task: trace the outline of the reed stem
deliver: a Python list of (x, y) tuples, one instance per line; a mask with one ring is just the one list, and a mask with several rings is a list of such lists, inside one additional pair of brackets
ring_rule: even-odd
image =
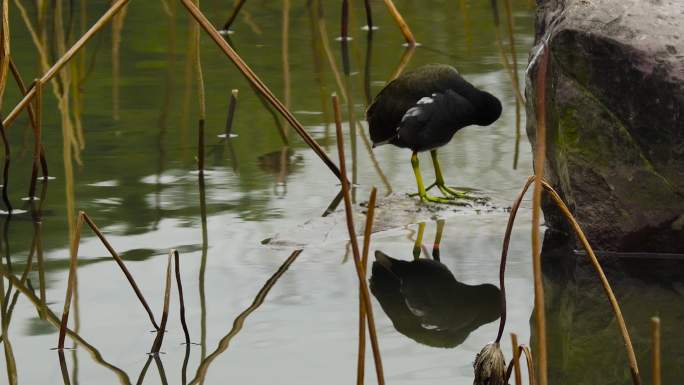
[[(358, 350), (357, 373), (357, 385), (362, 385), (364, 382), (365, 363), (366, 313), (363, 304), (363, 299), (360, 293), (363, 289), (359, 283), (359, 341)], [(373, 188), (368, 202), (367, 211), (367, 217), (364, 232), (364, 238), (362, 256), (362, 266), (364, 278), (367, 275), (367, 265), (370, 241), (372, 230), (377, 193), (377, 189)]]
[(230, 139), (232, 133), (234, 116), (239, 92), (239, 90), (234, 88), (231, 92), (228, 109), (225, 128), (225, 138)]
[[(532, 356), (532, 354), (527, 346), (522, 344), (520, 345), (514, 345), (513, 348), (514, 352), (513, 357), (507, 368), (505, 379), (505, 383), (509, 383), (508, 382), (513, 371), (514, 359), (518, 366), (519, 366), (519, 361), (521, 354), (525, 355), (528, 373), (529, 381), (529, 385), (536, 385), (534, 366)], [(519, 375), (519, 367), (518, 368), (516, 374), (516, 381), (518, 380), (517, 376)]]
[(223, 27), (223, 31), (229, 32), (227, 31), (229, 31), (232, 24), (235, 20), (239, 12), (243, 6), (246, 2), (246, 0), (237, 0), (233, 8), (233, 10), (229, 18), (226, 22)]
[(661, 385), (661, 365), (660, 326), (660, 321), (659, 317), (651, 317), (651, 329), (652, 351), (652, 385)]
[(517, 347), (519, 346), (517, 334), (511, 332), (512, 355), (512, 361), (514, 370), (515, 378), (515, 385), (522, 385), (521, 372), (519, 358), (519, 350)]
[(163, 342), (164, 335), (166, 331), (165, 328), (167, 323), (169, 311), (170, 301), (170, 295), (172, 279), (171, 280), (172, 264), (172, 258), (174, 255), (173, 250), (169, 252), (167, 261), (166, 276), (165, 283), (164, 296), (164, 300), (161, 320), (159, 329), (157, 331), (157, 335), (153, 344), (152, 348), (151, 353), (155, 355), (159, 353)]
[(362, 289), (360, 293), (365, 308), (370, 338), (374, 357), (377, 379), (379, 385), (384, 385), (385, 383), (382, 362), (377, 337), (370, 295), (363, 268), (353, 221), (353, 217), (349, 187), (349, 182), (346, 177), (346, 169), (344, 151), (344, 138), (342, 133), (341, 116), (339, 102), (337, 96), (333, 94), (332, 99), (336, 128), (338, 155), (339, 157), (343, 198), (345, 205), (345, 210), (347, 229), (349, 234), (353, 257), (358, 279)]
[(349, 4), (348, 0), (342, 0), (341, 5), (341, 21), (340, 32), (340, 38), (343, 43), (349, 39), (348, 29), (349, 19)]
[(156, 322), (153, 314), (142, 293), (138, 287), (133, 277), (126, 267), (123, 260), (121, 258), (104, 236), (96, 225), (86, 213), (82, 211), (82, 215), (85, 222), (97, 236), (121, 269), (135, 293), (148, 315), (152, 324), (156, 331), (160, 329), (159, 325)]
[(401, 31), (408, 46), (416, 46), (416, 41), (408, 25), (404, 20), (402, 16), (397, 9), (391, 0), (384, 0), (384, 2), (393, 18), (394, 18)]
[(70, 266), (68, 274), (67, 287), (60, 326), (58, 340), (58, 350), (63, 350), (72, 297), (74, 289), (77, 265), (78, 262), (77, 257), (85, 213), (83, 212), (79, 212), (75, 231), (70, 246)]
[(534, 179), (532, 175), (526, 182), (523, 188), (516, 198), (511, 208), (504, 237), (500, 262), (499, 278), (500, 282), (501, 314), (498, 332), (495, 342), (499, 343), (503, 334), (505, 326), (507, 314), (507, 309), (505, 287), (505, 270), (507, 261), (507, 257), (513, 225), (520, 205), (524, 196)]
[(36, 92), (33, 102), (34, 102), (34, 123), (32, 124), (34, 132), (34, 139), (33, 158), (31, 178), (29, 184), (28, 199), (33, 200), (35, 196), (36, 183), (38, 178), (38, 168), (41, 163), (42, 141), (42, 108), (43, 82), (39, 79), (35, 79), (33, 86)]
[(336, 177), (340, 178), (340, 171), (334, 163), (320, 146), (308, 133), (298, 120), (292, 114), (275, 96), (270, 90), (233, 49), (221, 36), (198, 7), (189, 0), (181, 0), (186, 8), (205, 31), (214, 41), (224, 53), (237, 67), (240, 71), (255, 88), (269, 101), (297, 132), (308, 146), (312, 149), (333, 173)]
[(369, 34), (372, 34), (374, 29), (371, 4), (370, 5), (370, 0), (364, 0), (365, 13), (367, 22), (367, 26)]
[[(64, 55), (59, 58), (57, 62), (50, 67), (40, 79), (42, 83), (46, 83), (52, 79), (57, 73), (85, 44), (92, 36), (100, 30), (127, 4), (129, 0), (116, 0), (116, 1), (93, 25), (93, 26), (74, 43)], [(31, 87), (20, 102), (13, 109), (3, 122), (7, 129), (18, 116), (23, 109), (31, 102), (36, 95), (36, 87)]]
[(9, 215), (11, 215), (13, 209), (10, 202), (8, 194), (9, 176), (9, 170), (11, 158), (11, 150), (6, 133), (4, 125), (0, 121), (0, 138), (1, 136), (4, 152), (3, 172), (2, 187), (2, 199)]
[(548, 385), (547, 364), (546, 325), (544, 297), (544, 290), (542, 281), (540, 227), (542, 181), (544, 174), (546, 136), (545, 131), (545, 99), (546, 75), (549, 52), (545, 44), (543, 50), (543, 56), (537, 71), (537, 83), (536, 87), (537, 97), (537, 125), (534, 162), (535, 166), (532, 225), (532, 248), (534, 283), (535, 324), (538, 338), (536, 355), (538, 360), (539, 379), (540, 385)]
[(182, 384), (187, 384), (187, 367), (189, 359), (190, 349), (190, 338), (185, 315), (185, 310), (184, 299), (180, 269), (179, 253), (176, 249), (172, 249), (171, 252), (174, 256), (175, 274), (176, 282), (179, 298), (179, 303), (180, 321), (182, 326), (185, 342), (185, 354), (182, 369)]
[(300, 254), (303, 250), (299, 249), (293, 252), (270, 278), (266, 282), (257, 294), (250, 306), (238, 315), (233, 322), (231, 330), (219, 341), (218, 346), (214, 351), (203, 359), (198, 366), (195, 377), (190, 381), (189, 385), (195, 385), (204, 381), (207, 371), (212, 362), (229, 347), (232, 338), (240, 332), (248, 316), (261, 306), (270, 291), (280, 278), (287, 270)]
[(198, 170), (203, 173), (204, 170), (205, 156), (204, 127), (205, 123), (204, 119), (200, 119), (198, 129), (198, 141), (197, 158)]

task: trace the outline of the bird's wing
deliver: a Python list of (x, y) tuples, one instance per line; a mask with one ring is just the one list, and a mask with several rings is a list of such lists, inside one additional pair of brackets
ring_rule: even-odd
[(443, 92), (437, 92), (421, 98), (410, 108), (404, 114), (399, 125), (396, 129), (398, 139), (406, 143), (415, 144), (417, 148), (425, 149), (437, 147), (448, 142), (457, 130), (472, 123), (476, 112), (471, 102), (453, 90), (447, 90)]

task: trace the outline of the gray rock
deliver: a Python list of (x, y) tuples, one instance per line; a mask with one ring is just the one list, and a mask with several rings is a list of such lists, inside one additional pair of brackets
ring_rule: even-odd
[[(596, 248), (618, 251), (684, 252), (684, 58), (684, 0), (541, 0), (537, 11), (536, 42), (526, 78), (528, 135), (534, 147), (536, 124), (535, 114), (537, 59), (534, 54), (542, 41), (547, 41), (550, 48), (549, 66), (546, 81), (546, 125), (547, 129), (545, 175), (569, 206)], [(550, 200), (545, 199), (543, 204), (546, 222), (550, 227), (567, 232), (567, 227)]]

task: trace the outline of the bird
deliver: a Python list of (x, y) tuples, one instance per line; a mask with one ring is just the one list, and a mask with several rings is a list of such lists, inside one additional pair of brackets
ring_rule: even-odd
[(454, 347), (460, 345), (470, 333), (482, 325), (497, 320), (500, 315), (500, 290), (492, 284), (469, 285), (459, 282), (444, 264), (436, 260), (422, 258), (411, 261), (405, 261), (392, 258), (376, 249), (370, 282), (371, 292), (378, 300), (398, 331), (420, 343), (435, 347)]
[[(502, 108), (500, 100), (495, 96), (474, 86), (462, 77), (454, 67), (446, 64), (428, 64), (406, 72), (387, 84), (376, 96), (366, 112), (369, 132), (374, 148), (381, 145), (388, 144), (412, 150), (411, 162), (418, 188), (418, 195), (423, 202), (451, 203), (454, 199), (468, 197), (465, 193), (446, 186), (437, 155), (437, 149), (449, 143), (456, 132), (469, 125), (489, 126), (501, 116)], [(430, 151), (436, 177), (435, 182), (425, 188), (420, 171), (417, 153)], [(426, 194), (428, 190), (436, 186), (444, 197), (437, 197)]]

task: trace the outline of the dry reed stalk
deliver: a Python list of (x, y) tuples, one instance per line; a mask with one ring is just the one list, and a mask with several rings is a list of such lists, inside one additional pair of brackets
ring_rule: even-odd
[[(40, 79), (43, 84), (52, 79), (57, 73), (85, 44), (91, 37), (105, 26), (112, 18), (118, 12), (127, 4), (129, 0), (117, 0), (91, 27), (88, 31), (84, 34), (59, 58), (57, 62), (50, 67)], [(5, 127), (9, 127), (13, 121), (17, 118), (19, 114), (31, 101), (36, 95), (36, 89), (31, 87), (20, 102), (13, 109), (3, 122)]]
[(229, 31), (232, 24), (235, 20), (240, 10), (246, 2), (246, 0), (237, 0), (233, 8), (233, 10), (229, 18), (226, 22), (223, 27), (223, 31), (229, 32), (227, 31)]
[(67, 287), (64, 304), (60, 327), (58, 339), (58, 350), (63, 350), (69, 313), (71, 305), (71, 301), (74, 289), (75, 279), (78, 260), (77, 261), (77, 256), (80, 242), (81, 232), (84, 220), (85, 212), (79, 212), (75, 232), (71, 240), (70, 251), (70, 266), (68, 274)]
[(4, 150), (4, 154), (2, 188), (2, 199), (5, 206), (9, 215), (13, 209), (10, 202), (8, 195), (9, 173), (9, 169), (11, 157), (11, 151), (9, 143), (7, 138), (6, 131), (4, 125), (0, 121), (0, 136), (2, 140)]
[(513, 358), (509, 364), (507, 368), (505, 380), (507, 383), (512, 373), (513, 368), (514, 360), (518, 366), (516, 370), (516, 381), (518, 380), (519, 372), (519, 361), (521, 354), (525, 355), (528, 373), (529, 385), (536, 385), (534, 366), (532, 356), (532, 354), (529, 349), (526, 345), (520, 344), (522, 345), (514, 345), (513, 348), (514, 353)]
[(238, 315), (235, 319), (232, 327), (228, 334), (220, 340), (216, 349), (199, 363), (195, 377), (190, 381), (189, 385), (192, 385), (203, 382), (210, 364), (222, 353), (228, 348), (232, 338), (241, 331), (247, 317), (262, 305), (267, 295), (280, 278), (301, 253), (301, 249), (294, 251), (283, 263), (279, 268), (266, 282), (257, 294), (250, 306)]
[[(10, 66), (11, 72), (20, 91), (22, 95), (26, 95), (27, 91), (25, 84), (18, 69), (13, 61), (10, 57)], [(48, 178), (48, 171), (47, 162), (45, 156), (45, 152), (43, 147), (41, 143), (40, 159), (41, 167), (44, 180)], [(36, 126), (36, 118), (33, 105), (29, 104), (27, 108), (29, 119), (30, 124), (35, 133), (38, 128)]]
[(341, 94), (343, 100), (346, 104), (347, 99), (347, 95), (337, 64), (329, 44), (327, 29), (323, 13), (323, 9), (320, 0), (318, 0), (317, 14), (318, 24), (317, 22), (320, 40), (323, 51), (325, 54), (330, 68), (333, 73), (338, 90)]
[(370, 2), (370, 0), (364, 0), (364, 5), (367, 24), (366, 26), (369, 32), (370, 35), (376, 27), (374, 27), (372, 15), (372, 10)]
[(112, 116), (113, 120), (118, 121), (119, 119), (120, 101), (120, 89), (119, 85), (120, 65), (120, 55), (121, 37), (127, 8), (125, 7), (113, 18), (112, 25), (111, 47), (112, 79)]
[(170, 295), (172, 280), (171, 276), (172, 274), (172, 258), (174, 255), (173, 250), (169, 252), (167, 261), (166, 276), (165, 281), (164, 298), (161, 321), (160, 320), (160, 325), (157, 331), (157, 335), (154, 341), (152, 348), (151, 353), (155, 355), (159, 353), (162, 345), (165, 332), (166, 332), (165, 328), (167, 323), (170, 303)]
[(204, 164), (205, 160), (204, 147), (205, 147), (204, 142), (204, 126), (205, 122), (203, 118), (199, 120), (198, 135), (198, 150), (197, 156), (198, 170), (203, 173), (204, 169)]
[(409, 46), (403, 52), (398, 65), (394, 72), (391, 75), (388, 81), (389, 82), (395, 79), (400, 76), (405, 69), (408, 64), (411, 60), (414, 54), (416, 49), (415, 45)]
[(342, 132), (341, 116), (339, 102), (337, 96), (333, 94), (332, 99), (336, 128), (337, 143), (341, 174), (341, 179), (347, 227), (350, 238), (351, 247), (358, 280), (361, 287), (360, 292), (365, 309), (368, 325), (370, 339), (374, 357), (377, 379), (379, 385), (384, 385), (385, 383), (382, 362), (377, 338), (371, 300), (359, 251), (353, 220), (352, 206), (349, 188), (349, 182), (346, 177), (346, 169), (344, 151), (344, 138)]
[[(360, 293), (359, 297), (359, 337), (357, 371), (357, 385), (361, 385), (364, 383), (365, 361), (365, 332), (366, 316), (365, 309), (363, 305), (363, 298)], [(371, 192), (367, 208), (367, 217), (364, 232), (364, 238), (361, 264), (362, 265), (364, 280), (367, 273), (367, 266), (370, 241), (372, 229), (377, 193), (377, 189), (374, 187)], [(363, 290), (360, 284), (359, 286), (359, 293)]]
[(232, 132), (234, 116), (239, 92), (238, 89), (232, 89), (228, 109), (225, 128), (225, 138), (229, 140)]
[[(55, 315), (50, 308), (46, 306), (42, 300), (35, 295), (33, 289), (26, 286), (12, 274), (5, 270), (1, 263), (0, 265), (0, 275), (12, 283), (14, 287), (24, 295), (34, 306), (38, 310), (39, 314), (44, 314), (45, 318), (50, 324), (59, 329), (61, 325), (60, 318)], [(101, 353), (92, 345), (75, 332), (68, 328), (64, 331), (72, 340), (89, 353), (92, 358), (99, 364), (115, 373), (122, 385), (130, 385), (130, 380), (125, 372), (119, 368), (108, 362), (103, 358)]]
[(507, 313), (505, 286), (505, 270), (507, 261), (507, 257), (513, 225), (519, 208), (523, 198), (529, 187), (534, 180), (534, 176), (530, 176), (522, 189), (516, 198), (511, 208), (503, 241), (500, 263), (499, 278), (500, 282), (501, 314), (498, 332), (495, 342), (499, 343), (503, 334), (506, 321)]
[[(5, 294), (5, 289), (4, 280), (0, 280), (0, 321), (2, 332), (2, 340), (6, 366), (6, 371), (9, 385), (18, 385), (18, 380), (16, 362), (13, 348), (10, 340), (8, 331), (11, 317), (11, 313), (8, 312), (8, 304), (12, 289), (12, 283), (11, 280)], [(3, 240), (5, 257), (7, 258), (8, 273), (12, 275), (8, 241), (7, 236), (7, 229), (10, 216), (7, 216), (4, 223)], [(4, 264), (0, 263), (3, 267), (4, 271)]]
[(340, 38), (343, 42), (349, 39), (348, 27), (349, 23), (349, 4), (348, 0), (341, 0), (341, 13)]
[(181, 0), (186, 8), (205, 31), (214, 41), (229, 59), (237, 66), (240, 71), (247, 79), (280, 113), (297, 132), (308, 146), (316, 153), (336, 177), (340, 178), (340, 171), (334, 163), (316, 141), (312, 138), (301, 124), (292, 114), (275, 96), (270, 90), (233, 49), (222, 37), (196, 5), (190, 0)]
[(38, 172), (39, 164), (41, 164), (42, 134), (42, 100), (44, 83), (39, 79), (35, 79), (33, 85), (33, 89), (35, 89), (35, 96), (33, 100), (34, 117), (35, 121), (32, 125), (34, 132), (34, 138), (33, 159), (31, 177), (28, 194), (29, 199), (33, 200), (35, 196), (36, 183), (38, 178)]
[(409, 27), (391, 0), (384, 0), (384, 2), (393, 18), (394, 18), (401, 31), (408, 46), (416, 46), (416, 41)]
[(168, 385), (168, 381), (166, 377), (165, 369), (164, 369), (162, 360), (160, 359), (159, 355), (154, 355), (153, 359), (157, 367), (158, 372), (160, 377), (161, 384), (164, 385)]
[[(27, 91), (25, 84), (17, 67), (12, 59), (10, 57), (10, 69), (14, 79), (22, 95), (25, 95)], [(33, 107), (30, 103), (28, 106), (29, 121), (33, 128), (35, 124), (35, 119), (34, 114)]]
[(514, 371), (515, 379), (515, 385), (520, 385), (522, 384), (520, 364), (519, 359), (518, 346), (519, 346), (517, 334), (511, 333), (512, 358), (512, 362)]
[(141, 370), (141, 371), (136, 382), (136, 385), (141, 385), (144, 383), (144, 379), (151, 363), (153, 359), (153, 355), (149, 355), (148, 359), (147, 359), (145, 364)]
[(2, 0), (1, 6), (0, 35), (0, 108), (4, 99), (4, 92), (6, 87), (10, 64), (11, 59), (10, 38), (9, 13), (9, 0)]
[(546, 135), (545, 124), (545, 100), (546, 76), (549, 53), (548, 47), (543, 43), (543, 55), (537, 71), (537, 82), (536, 86), (537, 98), (536, 102), (537, 110), (536, 118), (537, 124), (534, 163), (535, 178), (534, 185), (532, 225), (532, 248), (534, 283), (535, 324), (537, 331), (538, 339), (536, 356), (538, 360), (539, 379), (540, 385), (548, 385), (547, 362), (546, 325), (543, 282), (542, 284), (540, 226), (542, 181), (544, 173)]
[(104, 236), (96, 225), (86, 213), (82, 211), (82, 216), (85, 222), (100, 240), (121, 269), (135, 293), (148, 315), (152, 324), (156, 331), (160, 329), (159, 325), (156, 322), (153, 314), (150, 308), (131, 274), (126, 267), (123, 260), (121, 258)]
[[(198, 89), (197, 91), (199, 107), (199, 120), (204, 121), (206, 118), (206, 102), (205, 89), (202, 66), (201, 58), (200, 39), (200, 34), (197, 26), (193, 24), (193, 32), (195, 40), (194, 50), (195, 56), (195, 68), (197, 76), (197, 85)], [(199, 7), (199, 0), (193, 0), (193, 5)], [(203, 128), (203, 122), (202, 123)]]
[(651, 317), (651, 329), (652, 351), (652, 385), (661, 385), (661, 363), (660, 330), (660, 321), (659, 317)]
[(62, 380), (64, 385), (71, 385), (68, 369), (66, 362), (65, 357), (63, 350), (59, 350), (58, 353), (60, 369), (62, 376)]
[[(287, 109), (291, 109), (291, 81), (289, 59), (289, 40), (290, 18), (290, 0), (283, 0), (282, 13), (281, 41), (282, 47), (281, 51), (282, 55), (283, 85), (283, 96), (284, 104)], [(285, 126), (286, 131), (285, 134), (288, 134), (287, 126)]]
[(187, 367), (190, 351), (190, 338), (185, 316), (185, 310), (184, 299), (180, 269), (179, 252), (175, 249), (171, 250), (174, 257), (175, 274), (176, 282), (179, 298), (179, 306), (180, 318), (185, 340), (185, 354), (182, 369), (182, 384), (187, 384), (186, 377)]
[[(504, 6), (506, 14), (507, 20), (508, 35), (509, 39), (509, 44), (513, 66), (513, 71), (512, 71), (514, 78), (514, 83), (516, 87), (516, 97), (520, 94), (518, 73), (517, 70), (517, 57), (515, 37), (514, 28), (514, 23), (512, 15), (512, 0), (504, 0)], [(523, 98), (521, 102), (525, 99)]]
[(579, 239), (599, 277), (605, 293), (608, 298), (617, 321), (620, 332), (623, 338), (633, 382), (636, 385), (641, 385), (641, 380), (635, 354), (622, 312), (605, 274), (593, 250), (580, 226), (568, 208), (555, 190), (546, 181), (542, 181), (542, 184), (571, 226), (577, 237)]
[(393, 190), (388, 178), (383, 171), (376, 157), (374, 152), (372, 150), (372, 146), (368, 138), (365, 133), (364, 128), (358, 119), (356, 122), (360, 136), (368, 153), (370, 159), (376, 172), (380, 178), (384, 185), (386, 189), (386, 196), (392, 193)]

